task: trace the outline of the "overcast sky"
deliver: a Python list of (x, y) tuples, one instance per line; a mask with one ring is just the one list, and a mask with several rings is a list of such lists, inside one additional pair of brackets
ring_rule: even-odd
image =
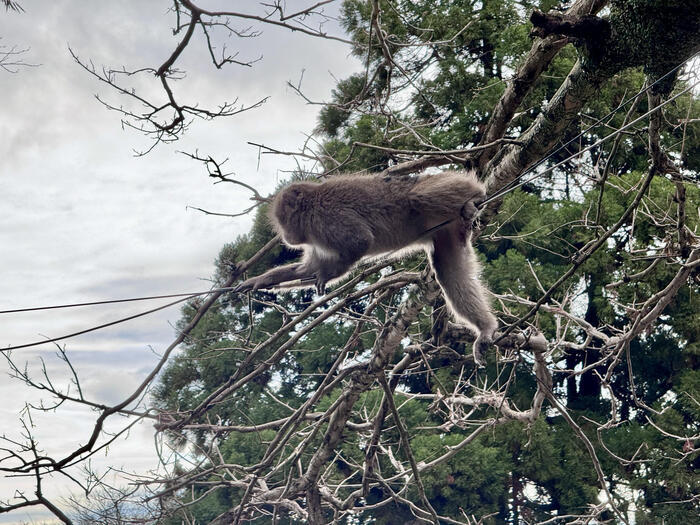
[[(251, 218), (216, 218), (185, 208), (189, 205), (232, 214), (248, 206), (248, 193), (231, 185), (213, 185), (201, 165), (185, 158), (176, 151), (198, 152), (219, 159), (229, 158), (229, 169), (266, 195), (295, 163), (287, 157), (261, 156), (246, 140), (282, 149), (296, 149), (315, 125), (317, 106), (309, 106), (286, 86), (286, 80), (298, 81), (304, 69), (302, 89), (314, 100), (327, 100), (335, 78), (343, 78), (359, 67), (344, 44), (311, 38), (266, 26), (258, 39), (228, 40), (227, 50), (240, 51), (239, 60), (262, 58), (252, 69), (234, 66), (219, 72), (208, 63), (206, 51), (197, 40), (186, 52), (179, 66), (187, 71), (187, 80), (175, 85), (176, 93), (188, 93), (190, 100), (212, 105), (236, 99), (247, 106), (268, 95), (271, 99), (259, 109), (215, 122), (195, 122), (183, 140), (172, 145), (160, 146), (143, 158), (132, 153), (149, 147), (148, 139), (120, 126), (120, 116), (98, 104), (95, 94), (117, 105), (124, 101), (81, 69), (69, 56), (68, 47), (96, 65), (139, 67), (160, 65), (178, 42), (171, 32), (174, 16), (166, 12), (171, 0), (103, 2), (74, 1), (22, 2), (25, 14), (0, 12), (0, 45), (30, 48), (23, 58), (39, 67), (22, 68), (15, 74), (0, 71), (0, 217), (0, 310), (25, 307), (207, 289), (218, 249), (249, 229)], [(179, 311), (176, 307), (151, 316), (66, 341), (66, 349), (84, 383), (85, 395), (98, 402), (115, 403), (137, 386), (172, 339)], [(132, 303), (121, 306), (92, 307), (43, 313), (0, 315), (0, 346), (4, 347), (62, 335), (147, 309), (157, 303)], [(96, 414), (73, 407), (64, 407), (35, 420), (35, 433), (47, 454), (56, 457), (86, 441)], [(141, 472), (156, 465), (151, 424), (137, 426), (128, 439), (94, 460), (98, 470), (109, 464)], [(38, 401), (38, 394), (8, 376), (4, 362), (0, 369), (0, 433), (13, 438), (21, 436), (18, 416), (27, 401)], [(54, 348), (47, 346), (14, 352), (14, 358), (38, 374), (41, 357), (59, 384), (68, 381), (67, 372), (54, 357)], [(0, 523), (43, 523), (48, 514), (34, 510), (0, 515)], [(0, 478), (0, 500), (10, 500), (17, 489), (34, 490), (21, 480)], [(75, 488), (56, 478), (43, 488), (47, 497), (66, 496)]]

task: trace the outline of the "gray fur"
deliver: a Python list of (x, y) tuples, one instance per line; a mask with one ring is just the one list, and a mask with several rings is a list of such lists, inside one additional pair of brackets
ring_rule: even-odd
[[(274, 199), (270, 208), (271, 222), (286, 244), (304, 250), (302, 262), (279, 267), (243, 282), (234, 290), (240, 292), (272, 287), (286, 282), (302, 280), (299, 286), (316, 286), (318, 292), (323, 293), (327, 283), (342, 278), (361, 259), (410, 248), (426, 250), (450, 309), (459, 320), (476, 328), (480, 333), (473, 347), (476, 364), (483, 364), (483, 353), (491, 342), (498, 323), (489, 307), (485, 289), (478, 278), (479, 268), (470, 240), (472, 222), (477, 212), (476, 205), (485, 198), (485, 187), (471, 173), (447, 172), (417, 177), (337, 176), (321, 183), (297, 182), (280, 191)], [(448, 220), (453, 220), (447, 225), (427, 235), (429, 230)]]

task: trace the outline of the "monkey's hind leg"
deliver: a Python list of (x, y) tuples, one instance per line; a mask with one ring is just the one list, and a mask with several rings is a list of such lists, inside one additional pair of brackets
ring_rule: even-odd
[(431, 262), (438, 281), (446, 297), (447, 303), (455, 316), (460, 320), (475, 327), (479, 333), (473, 345), (474, 362), (481, 367), (484, 363), (484, 354), (492, 342), (498, 323), (489, 306), (486, 289), (478, 279), (478, 265), (463, 224), (458, 219), (435, 234)]

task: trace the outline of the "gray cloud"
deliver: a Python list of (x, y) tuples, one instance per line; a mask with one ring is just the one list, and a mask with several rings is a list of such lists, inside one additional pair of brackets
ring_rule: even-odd
[[(148, 141), (134, 132), (121, 129), (118, 115), (105, 109), (94, 99), (95, 92), (116, 104), (123, 101), (77, 66), (67, 52), (68, 42), (81, 57), (93, 59), (96, 65), (157, 66), (172, 50), (177, 38), (171, 35), (172, 16), (165, 13), (171, 2), (101, 2), (99, 6), (75, 0), (59, 2), (24, 2), (25, 14), (3, 13), (2, 43), (32, 47), (25, 59), (42, 66), (24, 69), (14, 75), (0, 73), (0, 137), (0, 197), (2, 204), (0, 235), (0, 309), (206, 289), (219, 248), (250, 228), (251, 217), (236, 220), (213, 218), (185, 208), (190, 205), (223, 212), (237, 212), (248, 205), (248, 194), (229, 185), (213, 185), (200, 166), (176, 152), (196, 150), (229, 160), (230, 167), (240, 178), (267, 193), (273, 190), (282, 171), (294, 168), (292, 159), (263, 156), (258, 170), (258, 151), (245, 143), (250, 140), (285, 149), (295, 149), (315, 124), (316, 106), (309, 106), (284, 85), (304, 72), (304, 85), (312, 98), (326, 99), (334, 83), (329, 71), (341, 78), (357, 67), (342, 44), (312, 39), (266, 27), (261, 38), (227, 42), (231, 51), (240, 50), (239, 59), (265, 57), (252, 68), (233, 67), (218, 72), (206, 62), (202, 45), (196, 45), (182, 57), (189, 76), (175, 85), (177, 92), (209, 104), (237, 98), (246, 105), (268, 95), (272, 98), (262, 108), (217, 122), (195, 122), (181, 142), (157, 149), (145, 158), (135, 158), (132, 151), (147, 148)], [(85, 382), (86, 392), (109, 404), (121, 399), (143, 379), (161, 351), (171, 342), (180, 310), (176, 307), (152, 316), (66, 341), (66, 349)], [(128, 305), (0, 316), (0, 346), (5, 346), (60, 335), (146, 309), (156, 303), (134, 303)], [(86, 439), (96, 415), (93, 411), (65, 407), (36, 418), (36, 432), (48, 454), (58, 455)], [(102, 469), (117, 459), (130, 470), (144, 470), (155, 466), (151, 424), (145, 424), (96, 463)], [(37, 401), (38, 394), (10, 379), (0, 369), (0, 432), (17, 437), (20, 430), (17, 418), (26, 401)], [(36, 369), (39, 357), (45, 357), (58, 384), (68, 384), (69, 372), (52, 357), (55, 348), (47, 345), (40, 349), (15, 352), (14, 357)], [(0, 515), (0, 523), (39, 522), (47, 515), (38, 511)], [(65, 497), (75, 489), (56, 477), (45, 488), (47, 495)], [(0, 477), (0, 499), (11, 498), (20, 481)], [(157, 82), (144, 76), (138, 87), (156, 90)]]

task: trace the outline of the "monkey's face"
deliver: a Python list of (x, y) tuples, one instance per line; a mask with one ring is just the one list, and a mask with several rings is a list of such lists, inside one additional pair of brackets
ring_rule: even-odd
[(304, 235), (297, 231), (294, 231), (290, 229), (286, 229), (283, 227), (281, 234), (283, 239), (286, 244), (292, 247), (300, 247), (306, 244), (306, 240)]
[(286, 244), (293, 246), (298, 246), (307, 243), (306, 221), (304, 219), (304, 192), (300, 184), (295, 184), (282, 191), (274, 207), (274, 217), (279, 227), (279, 232), (282, 236)]

